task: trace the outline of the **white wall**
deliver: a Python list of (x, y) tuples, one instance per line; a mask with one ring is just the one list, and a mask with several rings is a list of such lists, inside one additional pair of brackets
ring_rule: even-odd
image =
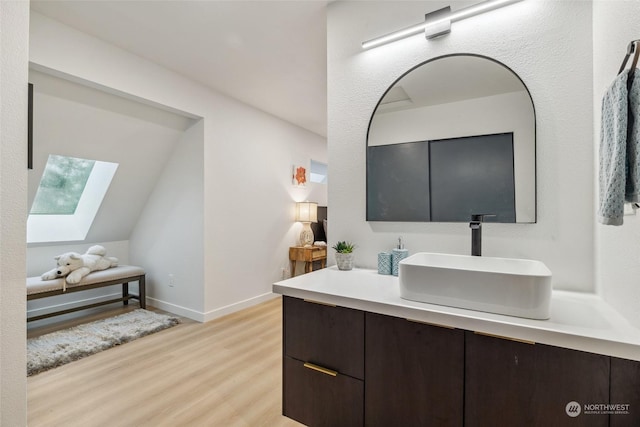
[(0, 1), (0, 140), (0, 235), (0, 425), (9, 427), (26, 425), (26, 378), (25, 374), (26, 358), (25, 315), (26, 308), (24, 284), (25, 280), (25, 253), (27, 180), (26, 157), (27, 113), (28, 51), (29, 3), (20, 1)]
[[(293, 221), (293, 202), (307, 198), (312, 188), (301, 190), (292, 188), (290, 182), (291, 165), (311, 158), (326, 162), (325, 139), (211, 90), (157, 65), (36, 13), (32, 13), (30, 39), (30, 59), (33, 64), (62, 74), (66, 77), (141, 100), (203, 118), (204, 136), (202, 159), (204, 165), (203, 258), (194, 262), (204, 266), (204, 284), (193, 284), (204, 288), (204, 310), (197, 315), (198, 319), (207, 320), (262, 300), (271, 296), (271, 284), (281, 278), (282, 270), (288, 263), (287, 247), (295, 243), (295, 225)], [(174, 257), (164, 263), (175, 262), (185, 248), (173, 248)], [(130, 250), (132, 261), (141, 254)], [(191, 213), (185, 212), (184, 221), (190, 221)]]
[[(594, 290), (593, 269), (593, 151), (591, 3), (582, 1), (533, 1), (521, 2), (453, 24), (451, 34), (429, 42), (418, 36), (363, 52), (361, 42), (420, 21), (424, 13), (450, 3), (427, 1), (397, 2), (331, 2), (328, 12), (328, 136), (331, 183), (329, 198), (331, 222), (330, 240), (353, 240), (359, 245), (355, 262), (360, 266), (375, 267), (377, 252), (391, 248), (399, 235), (403, 236), (410, 251), (430, 251), (466, 254), (470, 252), (470, 232), (467, 224), (407, 223), (366, 223), (365, 218), (365, 145), (366, 131), (371, 112), (386, 89), (408, 69), (430, 58), (451, 53), (473, 53), (492, 57), (505, 64), (520, 76), (531, 92), (537, 116), (537, 170), (538, 224), (488, 224), (484, 226), (483, 255), (540, 259), (552, 270), (554, 288), (588, 291)], [(460, 7), (460, 2), (452, 2), (453, 10)]]
[[(620, 226), (607, 226), (596, 223), (595, 228), (596, 260), (595, 269), (598, 288), (603, 297), (637, 327), (640, 327), (640, 214), (624, 216), (624, 224)], [(621, 64), (629, 42), (639, 38), (640, 1), (594, 1), (593, 24), (594, 56), (594, 74), (593, 91), (595, 150), (598, 154), (601, 117), (601, 102), (606, 89), (615, 77)], [(627, 65), (629, 68), (632, 57)]]
[[(155, 188), (148, 200), (130, 239), (130, 245), (133, 265), (143, 265), (147, 273), (146, 278), (148, 302), (153, 306), (203, 321), (204, 302), (203, 231), (204, 226), (203, 209), (204, 190), (203, 185), (204, 166), (203, 161), (203, 140), (204, 122), (200, 120), (185, 132), (182, 138), (175, 147), (174, 152), (158, 180)], [(169, 282), (169, 273), (174, 276), (173, 287)]]
[[(288, 268), (288, 247), (297, 244), (301, 224), (294, 222), (294, 201), (315, 200), (314, 190), (327, 187), (311, 185), (305, 188), (293, 188), (291, 174), (293, 164), (308, 163), (310, 158), (326, 162), (326, 144), (324, 139), (314, 134), (238, 104), (216, 113), (220, 121), (238, 125), (219, 127), (216, 137), (217, 145), (205, 145), (205, 181), (206, 185), (205, 210), (208, 220), (205, 224), (205, 275), (208, 285), (205, 292), (208, 319), (224, 314), (237, 307), (250, 303), (256, 295), (270, 296), (272, 283), (282, 278), (282, 268)], [(246, 121), (251, 126), (242, 125)]]

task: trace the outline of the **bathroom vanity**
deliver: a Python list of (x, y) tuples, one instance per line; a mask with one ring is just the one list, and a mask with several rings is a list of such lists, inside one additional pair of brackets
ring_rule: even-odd
[(333, 267), (274, 284), (273, 291), (283, 295), (283, 414), (310, 426), (390, 426), (436, 426), (539, 425), (640, 426), (640, 331), (629, 324), (597, 296), (553, 291), (550, 320), (534, 320), (416, 302), (400, 299), (398, 277), (379, 275), (374, 270), (356, 269), (344, 272)]

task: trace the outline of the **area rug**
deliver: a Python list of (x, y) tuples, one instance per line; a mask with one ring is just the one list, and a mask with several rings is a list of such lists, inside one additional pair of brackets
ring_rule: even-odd
[(137, 309), (127, 313), (29, 339), (27, 343), (27, 375), (30, 376), (51, 369), (150, 334), (175, 326), (181, 322), (178, 318), (141, 309)]

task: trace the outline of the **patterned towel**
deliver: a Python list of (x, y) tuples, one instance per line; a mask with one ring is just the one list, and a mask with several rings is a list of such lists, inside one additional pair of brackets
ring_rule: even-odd
[(635, 72), (633, 82), (628, 94), (629, 111), (627, 141), (627, 170), (625, 190), (625, 201), (631, 203), (640, 202), (640, 72)]
[(600, 194), (598, 214), (598, 221), (603, 224), (612, 225), (623, 225), (624, 201), (637, 202), (640, 198), (640, 71), (634, 74), (634, 80), (630, 91), (627, 90), (628, 70), (624, 70), (613, 82), (604, 95), (602, 105), (602, 122), (600, 140), (600, 165), (599, 172)]

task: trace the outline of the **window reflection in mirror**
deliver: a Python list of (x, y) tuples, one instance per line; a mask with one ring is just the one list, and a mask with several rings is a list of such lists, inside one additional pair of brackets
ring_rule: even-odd
[(311, 159), (310, 166), (310, 181), (316, 183), (327, 184), (328, 180), (328, 167), (326, 163), (321, 162)]

